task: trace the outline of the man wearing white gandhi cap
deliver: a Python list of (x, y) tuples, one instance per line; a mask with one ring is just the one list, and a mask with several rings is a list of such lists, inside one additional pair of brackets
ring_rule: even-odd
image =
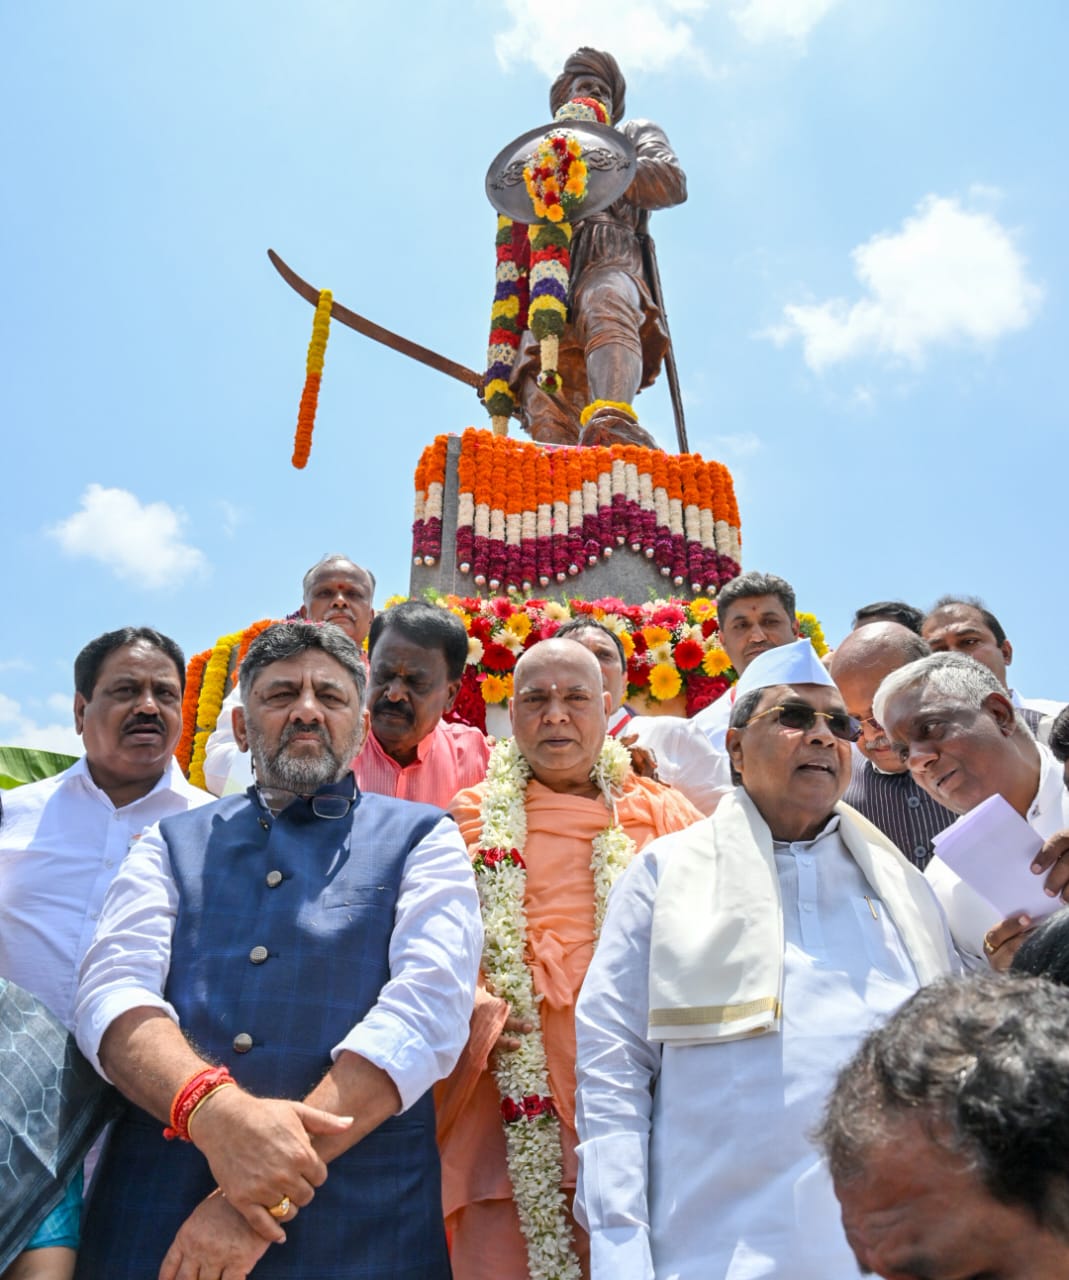
[(842, 1232), (830, 1179), (809, 1139), (836, 1071), (867, 1031), (921, 985), (959, 967), (941, 912), (924, 878), (876, 828), (840, 802), (850, 776), (850, 749), (859, 729), (807, 639), (755, 657), (740, 681), (726, 742), (737, 783), (710, 819), (649, 844), (618, 884), (577, 1006), (579, 1179), (576, 1209), (590, 1229), (594, 1280), (741, 1280), (770, 1276), (804, 1280), (846, 1280), (857, 1276), (857, 1264)]

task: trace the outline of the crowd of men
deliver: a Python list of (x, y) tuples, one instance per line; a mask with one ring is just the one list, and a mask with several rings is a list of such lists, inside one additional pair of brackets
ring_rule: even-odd
[[(515, 666), (510, 739), (447, 721), (469, 654), (465, 627), (447, 608), (412, 600), (375, 614), (373, 574), (340, 555), (309, 569), (298, 614), (266, 629), (249, 647), (208, 748), (208, 793), (189, 785), (175, 761), (186, 666), (176, 643), (148, 627), (125, 627), (91, 640), (75, 660), (74, 717), (86, 754), (62, 775), (5, 793), (0, 829), (0, 1078), (20, 1081), (0, 1102), (0, 1136), (39, 1153), (38, 1164), (0, 1163), (0, 1191), (13, 1208), (0, 1232), (0, 1275), (14, 1279), (237, 1280), (241, 1277), (588, 1277), (643, 1280), (887, 1277), (1051, 1277), (1069, 1275), (1069, 1149), (1066, 1122), (1069, 915), (994, 917), (979, 937), (961, 927), (932, 864), (935, 838), (993, 796), (1001, 796), (1041, 844), (1030, 869), (1054, 906), (1069, 900), (1069, 708), (1022, 698), (1007, 682), (1013, 649), (996, 617), (977, 600), (944, 598), (925, 614), (898, 601), (867, 605), (825, 662), (798, 632), (793, 589), (775, 574), (745, 573), (723, 587), (717, 607), (721, 642), (740, 679), (694, 720), (634, 715), (626, 704), (626, 657), (612, 628), (585, 617), (526, 649)], [(65, 1046), (51, 1083), (10, 1046), (15, 1023)], [(115, 1117), (81, 1169), (98, 1127), (74, 1116)], [(70, 1106), (48, 1107), (34, 1094), (47, 1086)]]

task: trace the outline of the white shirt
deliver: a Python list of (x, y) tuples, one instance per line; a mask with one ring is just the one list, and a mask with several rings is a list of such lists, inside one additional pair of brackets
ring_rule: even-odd
[(223, 701), (214, 730), (209, 736), (205, 748), (204, 776), (207, 789), (215, 796), (220, 796), (244, 792), (254, 781), (251, 762), (251, 753), (241, 751), (235, 739), (232, 723), (232, 712), (234, 708), (243, 706), (240, 687), (237, 683)]
[(1043, 698), (1023, 698), (1016, 689), (1010, 689), (1009, 694), (1012, 704), (1016, 707), (1026, 708), (1040, 712), (1045, 717), (1054, 717), (1065, 707), (1066, 703)]
[[(999, 920), (991, 918), (994, 908), (976, 891), (961, 879), (937, 858), (924, 871), (948, 917), (955, 945), (971, 969), (987, 969), (986, 959), (983, 955), (984, 924), (992, 928)], [(1069, 790), (1065, 788), (1063, 766), (1056, 761), (1049, 749), (1040, 743), (1035, 743), (1040, 756), (1040, 778), (1036, 793), (1024, 816), (1028, 824), (1044, 841), (1061, 831), (1069, 829)]]
[[(389, 954), (390, 977), (368, 1015), (331, 1051), (335, 1059), (344, 1049), (357, 1053), (385, 1071), (397, 1087), (405, 1110), (439, 1079), (449, 1074), (467, 1040), (482, 943), (482, 924), (470, 858), (453, 820), (444, 817), (408, 855), (401, 881)], [(85, 959), (77, 1002), (75, 1030), (80, 1048), (100, 1071), (99, 1047), (107, 1027), (124, 1012), (137, 1007), (159, 1008), (178, 1023), (176, 1010), (162, 997), (168, 975), (178, 896), (165, 840), (156, 825), (135, 845), (108, 893), (97, 932)]]
[(717, 752), (696, 720), (667, 715), (633, 717), (622, 731), (622, 735), (636, 734), (638, 745), (652, 752), (656, 761), (658, 778), (679, 791), (706, 816), (713, 812), (721, 796), (732, 789), (726, 752)]
[(173, 759), (154, 788), (144, 797), (118, 809), (94, 782), (84, 757), (61, 774), (5, 793), (0, 828), (0, 974), (36, 995), (71, 1030), (74, 1024), (74, 1006), (79, 966), (91, 940), (109, 886), (128, 851), (145, 829), (161, 819), (211, 801), (210, 795), (188, 783)]
[(783, 1019), (781, 1032), (712, 1045), (662, 1046), (647, 1041), (649, 948), (661, 841), (648, 845), (614, 890), (599, 944), (577, 1003), (579, 1176), (576, 1212), (590, 1225), (593, 1280), (745, 1280), (773, 1276), (795, 1280), (857, 1280), (857, 1264), (843, 1234), (829, 1176), (808, 1135), (818, 1121), (836, 1070), (851, 1055), (861, 1037), (916, 989), (917, 977), (896, 929), (842, 842), (835, 817), (815, 841), (773, 845), (782, 896), (785, 948)]

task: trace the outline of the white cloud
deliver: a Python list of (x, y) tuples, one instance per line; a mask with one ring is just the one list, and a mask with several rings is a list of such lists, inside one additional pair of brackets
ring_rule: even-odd
[(232, 537), (243, 522), (245, 517), (243, 510), (232, 502), (221, 498), (217, 504), (221, 511), (222, 517), (222, 531), (228, 537)]
[(0, 672), (11, 671), (15, 671), (28, 672), (33, 670), (32, 666), (26, 659), (19, 658), (8, 659), (0, 660)]
[(627, 74), (634, 71), (661, 71), (673, 64), (686, 61), (705, 70), (706, 60), (697, 45), (690, 19), (700, 16), (708, 6), (708, 0), (588, 0), (579, 7), (556, 4), (533, 5), (527, 0), (505, 0), (504, 8), (513, 24), (494, 36), (496, 59), (504, 69), (528, 61), (549, 78), (559, 74), (565, 58), (582, 44), (611, 50)]
[(65, 722), (39, 724), (26, 714), (18, 701), (0, 692), (0, 745), (15, 746), (55, 751), (81, 757), (84, 749), (82, 741), (73, 728), (73, 699), (71, 695), (52, 694), (46, 702), (50, 708), (58, 708), (61, 699), (66, 708)]
[(208, 566), (201, 550), (181, 540), (185, 514), (163, 502), (142, 504), (135, 495), (123, 489), (107, 488), (95, 483), (89, 485), (82, 496), (80, 509), (48, 531), (69, 555), (93, 558), (108, 567), (121, 579), (132, 581), (145, 588), (161, 588), (173, 585)]
[(784, 322), (764, 334), (780, 345), (796, 336), (802, 339), (806, 363), (817, 372), (842, 361), (863, 356), (884, 355), (919, 366), (931, 347), (959, 343), (988, 345), (1007, 334), (1027, 327), (1042, 301), (1042, 288), (1028, 278), (1027, 266), (1010, 233), (989, 213), (965, 208), (956, 198), (927, 195), (897, 231), (879, 233), (852, 251), (855, 275), (866, 292), (857, 302), (835, 297), (819, 304), (794, 304), (784, 307)]
[(773, 40), (784, 39), (802, 42), (817, 23), (821, 21), (841, 0), (745, 0), (731, 10), (731, 17), (744, 37), (752, 43), (762, 43)]

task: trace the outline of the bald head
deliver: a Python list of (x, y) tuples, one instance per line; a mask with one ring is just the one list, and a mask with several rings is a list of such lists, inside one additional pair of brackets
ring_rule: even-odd
[(884, 773), (904, 773), (906, 766), (879, 724), (872, 719), (873, 697), (884, 677), (913, 661), (928, 655), (929, 647), (926, 642), (902, 624), (884, 621), (867, 624), (850, 633), (835, 650), (829, 670), (840, 690), (849, 713), (862, 721), (862, 735), (858, 742), (860, 752)]
[(610, 697), (603, 689), (601, 670), (595, 656), (577, 641), (550, 639), (536, 644), (521, 656), (514, 670), (514, 694), (510, 706), (515, 741), (539, 782), (555, 791), (583, 795), (599, 794), (589, 777), (604, 742)]

